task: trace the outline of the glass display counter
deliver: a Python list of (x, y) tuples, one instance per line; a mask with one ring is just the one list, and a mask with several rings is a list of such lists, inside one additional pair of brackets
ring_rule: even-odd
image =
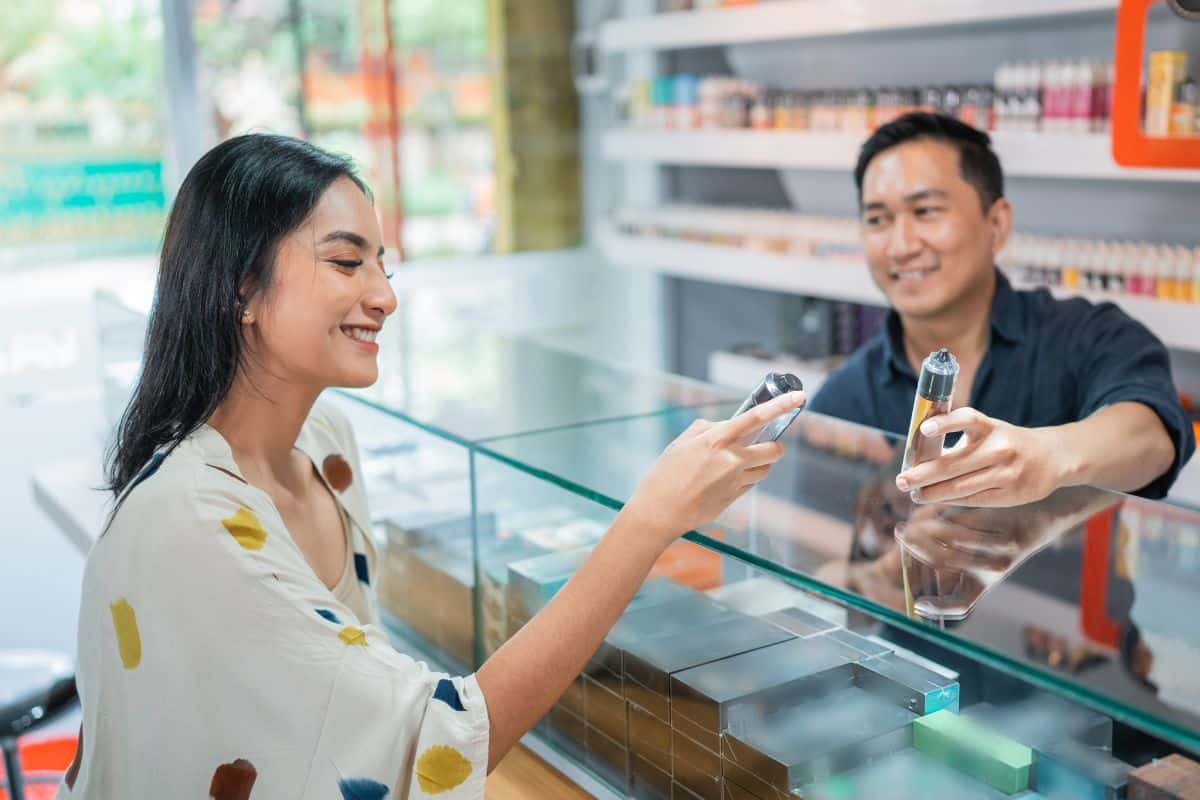
[[(1131, 787), (1191, 786), (1200, 743), (1200, 624), (1192, 610), (1200, 593), (1200, 510), (1079, 487), (1017, 509), (981, 510), (917, 504), (893, 487), (903, 443), (876, 431), (805, 412), (786, 435), (787, 454), (763, 483), (710, 525), (670, 546), (588, 667), (539, 725), (536, 734), (620, 794), (693, 800), (880, 797), (1121, 797)], [(393, 349), (380, 386), (366, 393), (331, 392), (356, 429), (377, 538), (384, 544), (380, 593), (386, 621), (398, 641), (448, 670), (470, 672), (534, 616), (572, 576), (660, 451), (696, 418), (727, 419), (737, 406), (726, 392), (682, 379), (636, 374), (515, 338), (456, 335), (409, 339)]]
[[(546, 741), (606, 781), (619, 796), (696, 798), (865, 797), (1121, 797), (1131, 785), (1191, 776), (1192, 762), (1158, 759), (1200, 751), (1200, 628), (1188, 613), (1200, 585), (1200, 511), (1080, 486), (1019, 509), (980, 510), (916, 504), (893, 487), (903, 444), (893, 436), (808, 413), (787, 434), (788, 453), (766, 481), (705, 530), (692, 532), (669, 548), (589, 666), (537, 728)], [(526, 623), (569, 580), (659, 452), (696, 418), (726, 419), (734, 404), (671, 410), (469, 443), (471, 515), (406, 524), (402, 513), (388, 523), (390, 612), (459, 665), (470, 651), (476, 666)], [(448, 631), (444, 648), (431, 625)]]

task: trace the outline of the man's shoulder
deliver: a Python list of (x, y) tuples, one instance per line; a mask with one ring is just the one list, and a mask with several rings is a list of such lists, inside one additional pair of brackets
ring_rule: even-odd
[(1047, 288), (1017, 290), (1017, 294), (1026, 308), (1040, 321), (1062, 327), (1073, 327), (1086, 320), (1097, 318), (1107, 319), (1116, 322), (1137, 322), (1117, 305), (1108, 300), (1095, 300), (1085, 297), (1077, 296), (1061, 298), (1057, 297)]
[(809, 409), (815, 412), (868, 423), (866, 410), (863, 406), (874, 393), (872, 388), (876, 380), (886, 368), (886, 345), (881, 332), (868, 341), (850, 356), (843, 364), (828, 375), (809, 404)]
[(887, 349), (882, 331), (873, 337), (847, 358), (845, 362), (827, 377), (825, 385), (844, 387), (861, 384), (868, 384), (886, 367)]

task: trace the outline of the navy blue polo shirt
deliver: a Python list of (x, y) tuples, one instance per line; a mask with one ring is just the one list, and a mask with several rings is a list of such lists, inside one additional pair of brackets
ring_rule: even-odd
[[(1057, 300), (1046, 290), (1016, 291), (999, 269), (991, 311), (989, 344), (971, 389), (971, 405), (984, 414), (1022, 427), (1054, 426), (1079, 421), (1109, 405), (1123, 401), (1141, 402), (1156, 412), (1174, 443), (1177, 457), (1169, 471), (1136, 493), (1148, 497), (1164, 497), (1196, 447), (1190, 421), (1177, 398), (1164, 345), (1146, 328), (1110, 303), (1094, 304), (1082, 298)], [(905, 436), (909, 425), (917, 377), (905, 355), (900, 317), (892, 310), (882, 331), (830, 376), (809, 404), (808, 409)]]

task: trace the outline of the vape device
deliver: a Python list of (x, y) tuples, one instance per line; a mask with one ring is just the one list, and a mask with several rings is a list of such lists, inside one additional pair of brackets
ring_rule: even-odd
[[(801, 380), (793, 374), (769, 372), (750, 394), (734, 415), (734, 417), (786, 393), (804, 389)], [(747, 443), (754, 444), (778, 440), (799, 414), (803, 408), (798, 408), (773, 420), (757, 432)]]
[(959, 367), (957, 360), (947, 349), (943, 348), (929, 355), (922, 363), (901, 470), (907, 470), (913, 466), (936, 457), (941, 453), (945, 435), (928, 437), (920, 432), (920, 427), (927, 419), (948, 413), (951, 409), (951, 402)]

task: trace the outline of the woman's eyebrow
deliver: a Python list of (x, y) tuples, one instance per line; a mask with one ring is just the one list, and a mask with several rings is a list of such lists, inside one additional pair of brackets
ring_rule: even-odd
[(361, 235), (351, 231), (339, 230), (335, 230), (324, 236), (317, 244), (323, 244), (335, 241), (345, 241), (350, 243), (360, 249), (365, 249), (368, 245), (367, 239)]

